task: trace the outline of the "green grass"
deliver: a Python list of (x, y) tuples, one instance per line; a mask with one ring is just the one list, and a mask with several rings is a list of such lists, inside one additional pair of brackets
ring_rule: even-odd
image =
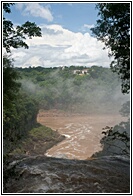
[(60, 137), (60, 134), (58, 132), (54, 131), (50, 128), (45, 126), (39, 125), (37, 127), (30, 130), (27, 136), (25, 136), (24, 140), (23, 138), (17, 147), (12, 153), (13, 154), (27, 154), (27, 151), (30, 154), (43, 154), (47, 151), (46, 150), (50, 148), (56, 144), (64, 139), (63, 137)]
[(29, 137), (35, 138), (38, 139), (45, 139), (43, 138), (48, 139), (49, 138), (50, 140), (52, 136), (53, 137), (55, 134), (55, 133), (52, 129), (45, 126), (39, 126), (41, 127), (34, 128), (30, 131), (29, 132)]

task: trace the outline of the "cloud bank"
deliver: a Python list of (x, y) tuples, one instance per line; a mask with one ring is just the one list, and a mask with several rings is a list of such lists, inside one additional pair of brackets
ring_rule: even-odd
[(29, 39), (26, 41), (29, 46), (29, 50), (23, 49), (13, 49), (12, 52), (12, 57), (14, 58), (15, 62), (14, 61), (14, 66), (21, 67), (30, 67), (28, 66), (35, 67), (39, 66), (48, 67), (69, 66), (73, 65), (82, 66), (90, 66), (95, 65), (99, 66), (108, 67), (111, 61), (108, 56), (108, 52), (107, 50), (103, 50), (104, 44), (99, 41), (97, 41), (97, 39), (93, 37), (88, 33), (84, 33), (78, 32), (76, 33), (64, 28), (60, 25), (55, 24), (49, 25), (44, 25), (44, 24), (40, 26), (42, 30), (42, 37), (36, 37), (32, 39)]
[(14, 6), (16, 6), (16, 9), (21, 10), (23, 16), (24, 15), (30, 15), (36, 17), (40, 17), (45, 19), (49, 22), (53, 21), (53, 17), (51, 12), (48, 6), (45, 6), (45, 7), (38, 3), (18, 3)]

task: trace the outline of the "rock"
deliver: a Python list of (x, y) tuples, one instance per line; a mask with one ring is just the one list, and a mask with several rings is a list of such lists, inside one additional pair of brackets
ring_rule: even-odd
[(44, 180), (49, 184), (47, 185), (51, 185), (52, 183), (52, 181), (50, 177), (46, 177)]
[(68, 158), (66, 154), (55, 154), (54, 157), (57, 158), (62, 158), (67, 159)]
[(94, 183), (95, 187), (96, 186), (100, 184), (97, 182)]
[(22, 174), (17, 181), (14, 176), (10, 176), (8, 183), (7, 189), (6, 189), (5, 193), (130, 193), (130, 161), (124, 160), (120, 158), (112, 157), (103, 157), (95, 159), (89, 160), (72, 160), (56, 158), (41, 156), (32, 156), (21, 160), (19, 164), (17, 161), (15, 171)]

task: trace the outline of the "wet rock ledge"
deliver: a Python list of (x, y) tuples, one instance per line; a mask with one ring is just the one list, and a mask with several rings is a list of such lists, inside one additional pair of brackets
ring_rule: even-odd
[(8, 182), (7, 187), (5, 191), (7, 193), (130, 193), (130, 163), (129, 159), (127, 159), (121, 156), (109, 157), (103, 157), (95, 159), (89, 160), (72, 160), (55, 158), (42, 156), (41, 155), (37, 156), (32, 156), (24, 155), (22, 156), (14, 157), (14, 162), (12, 158), (12, 160), (9, 167), (14, 169), (16, 175), (14, 178), (12, 175)]

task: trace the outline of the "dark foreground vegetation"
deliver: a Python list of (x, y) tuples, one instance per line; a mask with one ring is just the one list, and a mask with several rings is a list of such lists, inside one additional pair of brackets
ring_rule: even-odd
[[(54, 136), (53, 132), (45, 127), (38, 127), (36, 120), (38, 112), (40, 108), (47, 109), (53, 108), (67, 110), (74, 112), (81, 112), (90, 113), (95, 112), (99, 113), (117, 112), (124, 103), (130, 98), (125, 95), (124, 98), (120, 92), (120, 82), (116, 74), (113, 74), (110, 69), (95, 66), (89, 67), (87, 72), (81, 73), (86, 68), (82, 67), (76, 67), (72, 66), (63, 68), (53, 68), (45, 69), (40, 67), (34, 68), (19, 69), (13, 68), (13, 61), (9, 55), (11, 52), (11, 47), (16, 48), (24, 47), (24, 48), (28, 49), (28, 45), (24, 41), (27, 37), (31, 38), (35, 36), (41, 36), (41, 29), (34, 24), (28, 21), (22, 25), (15, 27), (11, 21), (3, 17), (3, 46), (5, 49), (7, 54), (3, 56), (3, 141), (4, 191), (29, 192), (49, 192), (67, 192), (88, 192), (86, 191), (97, 192), (129, 192), (129, 161), (126, 166), (124, 165), (125, 170), (119, 171), (119, 164), (116, 171), (115, 168), (115, 162), (112, 161), (114, 163), (108, 175), (108, 179), (104, 180), (103, 185), (98, 181), (92, 178), (94, 190), (91, 190), (91, 186), (85, 189), (79, 186), (87, 182), (89, 183), (86, 184), (91, 185), (91, 183), (84, 174), (79, 174), (78, 179), (71, 173), (66, 179), (64, 167), (65, 165), (57, 161), (59, 164), (54, 164), (52, 176), (53, 177), (49, 178), (49, 173), (43, 171), (47, 167), (34, 166), (30, 169), (26, 166), (19, 164), (22, 169), (19, 175), (28, 179), (27, 176), (33, 178), (33, 174), (41, 174), (40, 181), (44, 176), (47, 186), (44, 184), (37, 189), (27, 181), (25, 181), (31, 185), (28, 189), (22, 187), (24, 178), (20, 178), (20, 190), (18, 186), (11, 190), (11, 186), (16, 184), (15, 180), (17, 173), (15, 168), (16, 161), (12, 166), (9, 164), (10, 160), (9, 156), (19, 145), (20, 140), (26, 141), (27, 135), (31, 139), (25, 143), (25, 148), (20, 152), (24, 153), (28, 153), (26, 150), (26, 145), (33, 145), (33, 149), (36, 150), (35, 137), (39, 137), (40, 143), (44, 142), (40, 137), (50, 138)], [(111, 3), (101, 3), (97, 5), (101, 19), (97, 21), (97, 25), (93, 30), (93, 32), (99, 40), (103, 41), (106, 47), (110, 48), (111, 51), (109, 55), (113, 55), (115, 59), (111, 64), (112, 70), (118, 74), (121, 80), (122, 92), (125, 93), (130, 93), (130, 3), (119, 3), (115, 4)], [(104, 132), (105, 136), (101, 142), (106, 141), (107, 146), (104, 145), (104, 149), (109, 148), (113, 140), (120, 139), (127, 147), (129, 150), (129, 136), (125, 132), (125, 128), (130, 128), (128, 120), (127, 124), (122, 123), (113, 129), (108, 127), (108, 131)], [(3, 6), (4, 13), (10, 13), (13, 3), (4, 3)], [(106, 165), (103, 158), (102, 167), (105, 166), (105, 169), (96, 170), (91, 164), (91, 171), (93, 169), (100, 174), (104, 171), (106, 174)], [(56, 168), (62, 166), (61, 174), (55, 176), (55, 172)], [(51, 190), (50, 188), (53, 179), (56, 180), (58, 186), (56, 190), (56, 184)], [(120, 190), (118, 184), (114, 183), (114, 174), (118, 174), (116, 182), (121, 182)], [(63, 189), (64, 183), (68, 185), (68, 189)], [(122, 107), (127, 108), (129, 102)], [(28, 161), (32, 162), (32, 157), (29, 157)], [(51, 171), (51, 161), (48, 165)], [(69, 183), (71, 177), (71, 182), (75, 182), (78, 184)], [(76, 189), (71, 190), (72, 184)], [(72, 165), (72, 172), (76, 164)], [(121, 160), (121, 165), (126, 163)], [(74, 69), (78, 70), (75, 75)], [(127, 114), (127, 109), (123, 111)], [(78, 165), (75, 167), (77, 168), (76, 173), (78, 170)], [(111, 141), (107, 139), (111, 137)], [(99, 161), (95, 164), (99, 165)], [(110, 190), (107, 190), (110, 185)], [(109, 160), (109, 167), (111, 161)], [(79, 178), (83, 176), (86, 178)], [(58, 181), (62, 178), (61, 182)], [(100, 179), (104, 179), (104, 176)], [(57, 137), (59, 136), (57, 132)], [(113, 170), (113, 175), (111, 176)]]

